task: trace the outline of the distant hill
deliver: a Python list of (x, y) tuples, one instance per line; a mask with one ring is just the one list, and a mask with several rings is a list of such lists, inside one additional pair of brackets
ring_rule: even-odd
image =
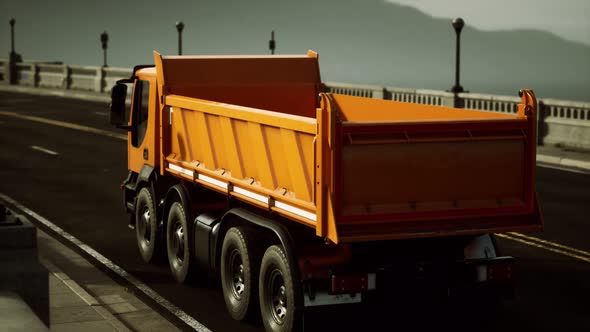
[[(268, 40), (272, 29), (276, 30), (277, 54), (304, 53), (308, 48), (319, 52), (323, 80), (328, 81), (448, 90), (454, 83), (455, 34), (448, 19), (433, 18), (415, 9), (379, 0), (258, 0), (176, 1), (171, 5), (153, 0), (144, 0), (140, 6), (133, 2), (105, 0), (103, 6), (109, 10), (100, 15), (70, 15), (64, 18), (64, 9), (40, 3), (42, 15), (32, 27), (47, 26), (45, 30), (58, 29), (46, 33), (21, 24), (21, 36), (28, 34), (45, 40), (40, 42), (22, 41), (19, 51), (27, 58), (60, 60), (69, 63), (98, 65), (102, 60), (97, 36), (106, 28), (110, 33), (109, 58), (112, 66), (131, 66), (138, 63), (152, 63), (151, 52), (154, 48), (164, 54), (177, 53), (175, 21), (181, 18), (185, 24), (183, 40), (185, 54), (268, 54)], [(590, 101), (590, 46), (567, 41), (545, 32), (524, 30), (512, 31), (484, 31), (473, 29), (467, 20), (462, 35), (462, 52), (461, 83), (465, 89), (475, 92), (515, 95), (519, 88), (532, 87), (540, 97)], [(57, 0), (68, 4), (70, 13), (88, 10), (81, 4)], [(56, 17), (66, 25), (55, 24)]]

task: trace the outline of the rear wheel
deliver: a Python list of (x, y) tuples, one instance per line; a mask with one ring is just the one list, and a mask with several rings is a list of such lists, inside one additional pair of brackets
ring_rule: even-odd
[(268, 248), (263, 256), (260, 270), (259, 287), (260, 305), (262, 320), (267, 331), (298, 331), (300, 324), (302, 311), (297, 302), (297, 298), (301, 296), (301, 289), (299, 284), (294, 280), (283, 248), (277, 245), (273, 245)]
[(180, 202), (174, 202), (171, 206), (169, 210), (166, 228), (167, 251), (168, 259), (172, 275), (178, 283), (183, 283), (187, 280), (191, 270), (191, 264), (188, 220), (186, 213)]
[(144, 187), (139, 192), (137, 196), (137, 200), (135, 212), (135, 226), (137, 243), (142, 259), (146, 262), (153, 262), (157, 259), (161, 252), (160, 235), (158, 232), (157, 218), (152, 194), (148, 188)]
[(257, 307), (258, 291), (258, 284), (257, 280), (259, 267), (259, 256), (256, 244), (251, 233), (246, 228), (240, 227), (233, 227), (228, 230), (224, 238), (221, 256), (221, 279), (224, 297), (228, 311), (232, 317), (237, 320), (242, 320), (253, 317)]

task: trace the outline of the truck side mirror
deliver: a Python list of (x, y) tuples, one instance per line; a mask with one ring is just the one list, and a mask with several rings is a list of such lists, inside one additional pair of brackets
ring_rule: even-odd
[(123, 127), (121, 126), (126, 125), (125, 120), (125, 112), (127, 92), (127, 85), (124, 83), (118, 83), (111, 89), (111, 103), (109, 107), (110, 109), (110, 123), (118, 127)]

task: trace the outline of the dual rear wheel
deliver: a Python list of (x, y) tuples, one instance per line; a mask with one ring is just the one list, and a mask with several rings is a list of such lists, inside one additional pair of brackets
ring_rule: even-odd
[(252, 320), (259, 311), (266, 331), (290, 331), (297, 330), (298, 315), (301, 311), (296, 303), (300, 290), (299, 285), (294, 279), (283, 247), (279, 245), (271, 245), (262, 254), (262, 244), (257, 241), (253, 230), (243, 227), (235, 227), (229, 229), (224, 239), (221, 256), (221, 280), (226, 307), (233, 319), (240, 320)]

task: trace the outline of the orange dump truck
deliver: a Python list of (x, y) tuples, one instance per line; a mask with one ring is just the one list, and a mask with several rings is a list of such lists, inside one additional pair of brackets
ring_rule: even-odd
[[(131, 216), (129, 226), (136, 231), (138, 248), (145, 262), (166, 256), (175, 280), (183, 283), (192, 273), (213, 273), (220, 276), (227, 309), (234, 319), (241, 320), (260, 314), (268, 331), (286, 331), (300, 328), (304, 307), (359, 302), (367, 292), (379, 293), (383, 289), (412, 282), (418, 271), (425, 272), (451, 290), (473, 286), (507, 290), (511, 285), (513, 258), (499, 256), (493, 237), (494, 232), (541, 230), (542, 224), (535, 192), (536, 100), (531, 90), (522, 90), (517, 114), (501, 114), (323, 93), (316, 52), (300, 56), (164, 56), (154, 52), (155, 66), (137, 66), (130, 79), (119, 81), (112, 91), (111, 124), (128, 130), (128, 175), (123, 184), (125, 207)], [(132, 84), (131, 107), (126, 109), (127, 86)], [(391, 270), (409, 269), (402, 278)]]

